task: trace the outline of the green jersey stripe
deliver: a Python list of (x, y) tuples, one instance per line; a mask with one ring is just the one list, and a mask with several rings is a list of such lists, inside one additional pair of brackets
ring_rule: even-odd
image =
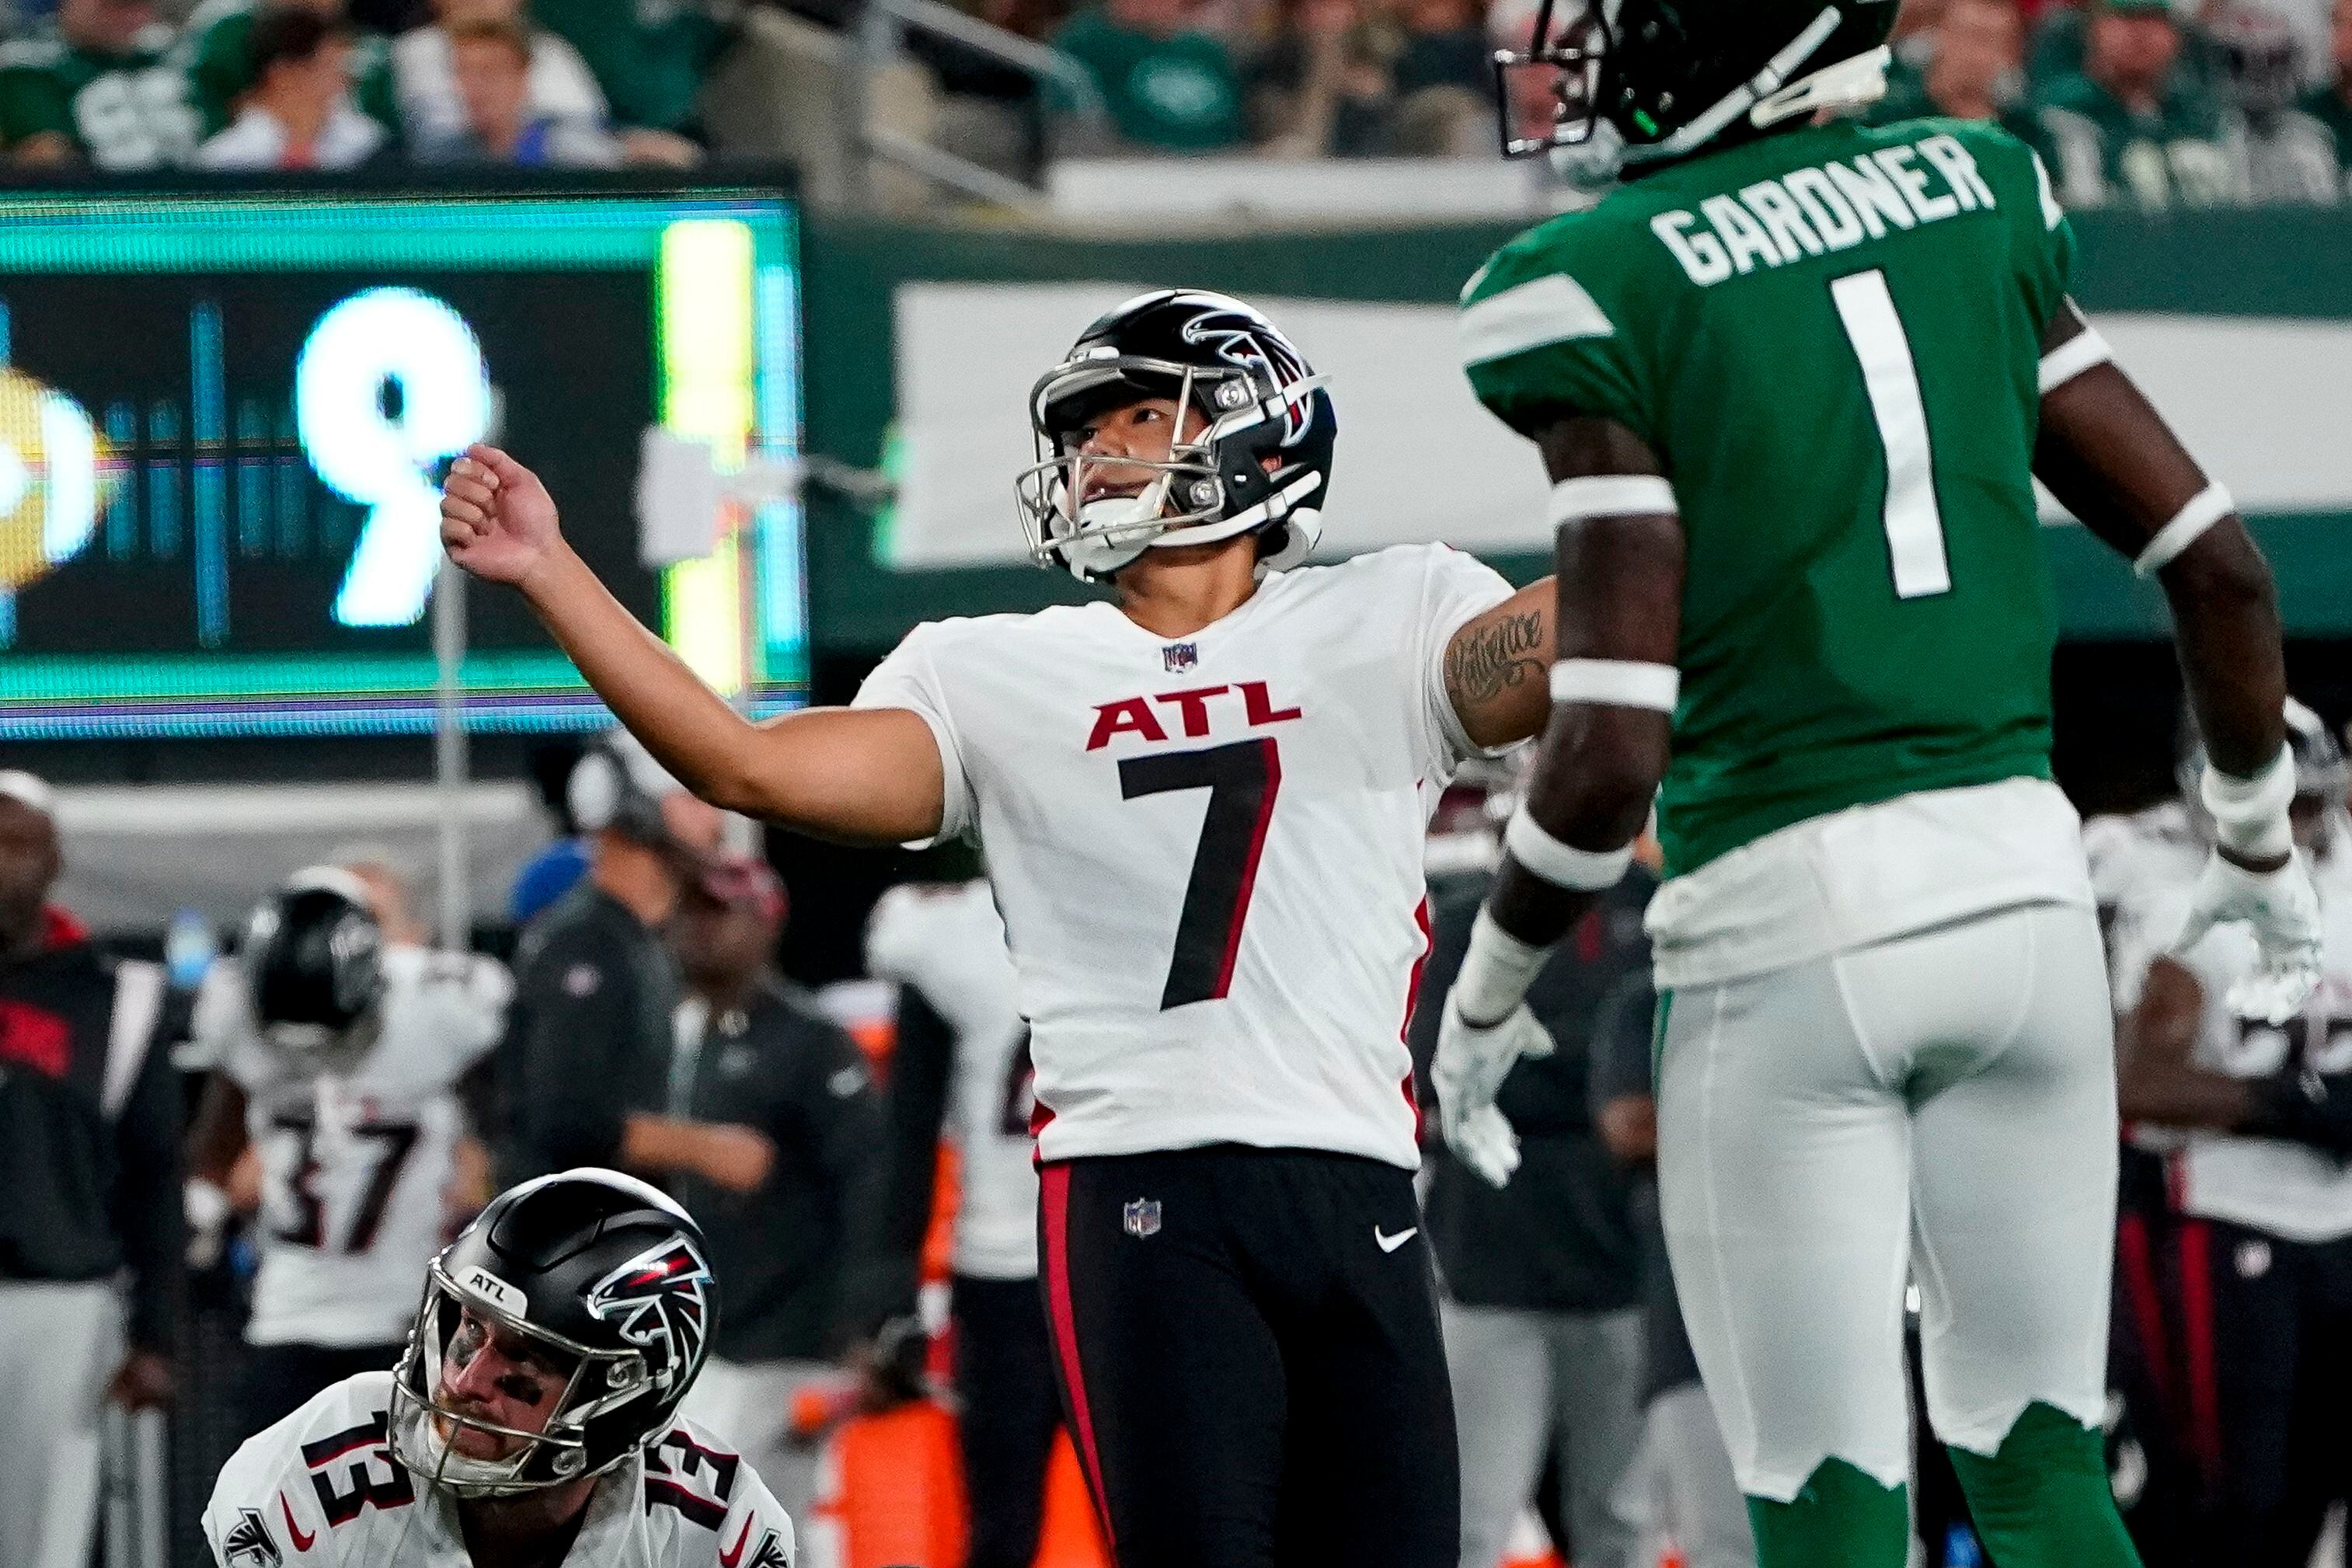
[(1459, 327), (1465, 365), (1478, 365), (1556, 342), (1614, 336), (1614, 326), (1589, 293), (1573, 279), (1555, 272), (1477, 301), (1464, 309)]

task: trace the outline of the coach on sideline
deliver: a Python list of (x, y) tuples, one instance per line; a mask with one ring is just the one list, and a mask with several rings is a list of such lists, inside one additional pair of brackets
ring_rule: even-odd
[[(133, 1409), (164, 1405), (173, 1393), (173, 1312), (182, 1248), (179, 1095), (166, 1053), (152, 1047), (163, 994), (163, 973), (151, 964), (115, 962), (99, 953), (77, 921), (47, 900), (63, 866), (50, 791), (23, 772), (0, 772), (0, 1551), (13, 1568), (86, 1568), (99, 1498), (100, 1394)], [(115, 1279), (129, 1273), (128, 1348)]]

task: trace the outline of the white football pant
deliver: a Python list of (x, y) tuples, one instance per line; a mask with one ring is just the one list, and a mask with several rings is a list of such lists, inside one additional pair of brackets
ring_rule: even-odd
[(1887, 1487), (1906, 1480), (1911, 1461), (1903, 1340), (1906, 1282), (1920, 1287), (1928, 1418), (1944, 1442), (1989, 1456), (2036, 1400), (2095, 1426), (2103, 1414), (2117, 1149), (2111, 1010), (2100, 931), (2090, 908), (2032, 903), (1832, 956), (1667, 995), (1658, 1076), (1660, 1170), (1667, 1243), (1687, 1325), (1744, 1493), (1788, 1502), (1826, 1458), (1842, 1458)]

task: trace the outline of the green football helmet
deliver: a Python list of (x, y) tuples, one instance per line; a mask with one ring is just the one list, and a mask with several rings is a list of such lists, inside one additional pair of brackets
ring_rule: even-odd
[[(1494, 53), (1503, 151), (1514, 158), (1614, 142), (1616, 159), (1628, 167), (1675, 160), (1803, 117), (1859, 107), (1882, 96), (1897, 0), (1540, 0), (1525, 44)], [(1538, 134), (1513, 120), (1517, 72), (1548, 72), (1558, 111)]]

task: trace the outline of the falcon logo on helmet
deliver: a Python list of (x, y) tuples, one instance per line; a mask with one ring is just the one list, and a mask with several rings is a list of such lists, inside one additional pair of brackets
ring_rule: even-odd
[[(719, 1311), (718, 1291), (696, 1223), (667, 1194), (634, 1176), (583, 1167), (530, 1181), (500, 1194), (429, 1267), (415, 1327), (394, 1374), (389, 1436), (393, 1458), (426, 1484), (467, 1497), (510, 1495), (604, 1472), (658, 1439), (701, 1369)], [(499, 1425), (446, 1388), (465, 1343), (487, 1331), (530, 1342), (543, 1364), (565, 1381), (541, 1426), (533, 1430)], [(497, 1437), (504, 1458), (476, 1457), (452, 1441), (462, 1430)]]
[[(1063, 566), (1085, 581), (1108, 580), (1152, 548), (1204, 544), (1247, 534), (1259, 536), (1259, 561), (1269, 571), (1299, 563), (1318, 542), (1337, 426), (1331, 399), (1302, 354), (1271, 321), (1242, 301), (1207, 291), (1162, 289), (1136, 298), (1094, 322), (1032, 391), (1030, 415), (1038, 459), (1016, 477), (1016, 500), (1034, 562)], [(1089, 449), (1088, 428), (1107, 413), (1152, 400), (1173, 403), (1176, 421), (1165, 458)]]
[[(1213, 310), (1186, 321), (1181, 331), (1186, 342), (1211, 346), (1221, 358), (1258, 376), (1268, 385), (1293, 389), (1305, 387), (1313, 378), (1304, 361), (1286, 340), (1267, 330), (1267, 322), (1250, 312)], [(1311, 387), (1283, 400), (1284, 446), (1295, 445), (1310, 426)]]
[(589, 1312), (600, 1321), (614, 1322), (624, 1339), (646, 1351), (650, 1376), (658, 1388), (698, 1367), (708, 1325), (706, 1289), (712, 1277), (691, 1240), (681, 1237), (624, 1263), (593, 1286), (584, 1302)]

